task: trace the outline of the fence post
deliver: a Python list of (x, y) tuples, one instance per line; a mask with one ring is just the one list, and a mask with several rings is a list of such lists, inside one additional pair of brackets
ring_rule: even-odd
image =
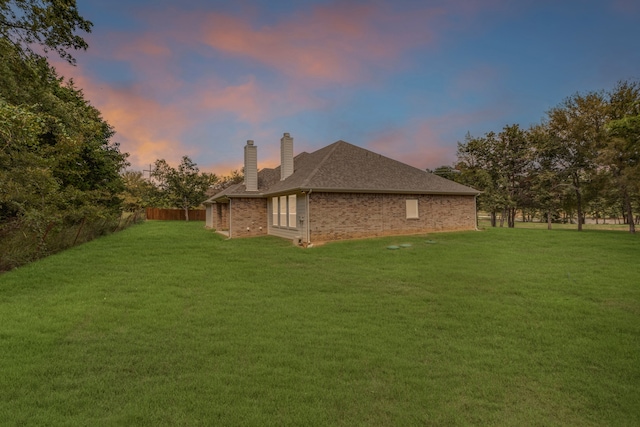
[(80, 226), (77, 232), (74, 240), (72, 246), (75, 246), (78, 238), (82, 230), (86, 220), (86, 217), (82, 219)]
[(55, 224), (53, 221), (49, 223), (45, 231), (37, 248), (37, 249), (36, 253), (39, 254), (41, 250), (41, 248), (44, 244), (48, 234), (51, 230)]

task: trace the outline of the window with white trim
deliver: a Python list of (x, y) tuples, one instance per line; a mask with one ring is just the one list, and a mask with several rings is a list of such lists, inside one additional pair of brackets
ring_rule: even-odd
[(279, 201), (280, 203), (280, 219), (279, 226), (284, 227), (288, 226), (287, 225), (287, 196), (281, 196)]
[(410, 199), (406, 200), (406, 218), (409, 219), (419, 219), (418, 206), (418, 200), (416, 199)]
[(273, 197), (272, 200), (272, 225), (277, 226), (279, 222), (278, 217), (279, 210), (278, 209), (278, 197)]
[(292, 195), (288, 195), (288, 223), (289, 227), (294, 228), (296, 227), (297, 221), (297, 219), (296, 194)]

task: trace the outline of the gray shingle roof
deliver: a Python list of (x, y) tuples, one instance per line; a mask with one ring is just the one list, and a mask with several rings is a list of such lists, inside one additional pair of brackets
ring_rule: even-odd
[(283, 181), (280, 180), (280, 168), (260, 170), (258, 174), (258, 192), (247, 192), (243, 183), (230, 187), (215, 195), (210, 201), (226, 197), (263, 197), (300, 190), (309, 191), (385, 193), (438, 194), (474, 195), (479, 194), (477, 190), (457, 183), (343, 141), (338, 141), (312, 153), (302, 153), (294, 158), (294, 173)]

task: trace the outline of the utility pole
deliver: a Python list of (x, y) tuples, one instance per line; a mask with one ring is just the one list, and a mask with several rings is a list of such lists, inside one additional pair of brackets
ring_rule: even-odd
[(152, 166), (152, 164), (149, 164), (149, 169), (147, 170), (143, 170), (143, 174), (144, 172), (148, 172), (149, 174), (149, 180), (151, 179), (151, 175), (153, 171)]

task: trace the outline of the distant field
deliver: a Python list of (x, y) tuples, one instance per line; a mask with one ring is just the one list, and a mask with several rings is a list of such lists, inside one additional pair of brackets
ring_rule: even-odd
[[(601, 219), (597, 225), (591, 219), (582, 225), (584, 230), (605, 230), (628, 231), (630, 227), (626, 224), (618, 224), (612, 220), (608, 220), (604, 224)], [(515, 228), (520, 228), (547, 229), (547, 223), (535, 221), (533, 222), (524, 222), (516, 221)], [(563, 229), (572, 230), (577, 230), (577, 224), (572, 224), (552, 223), (552, 229), (563, 230)], [(479, 218), (479, 226), (482, 228), (491, 228), (490, 220), (485, 218)], [(504, 226), (506, 229), (507, 225), (505, 220)], [(636, 226), (640, 230), (640, 226)]]
[(519, 227), (335, 243), (305, 250), (273, 237), (226, 240), (196, 223), (151, 221), (83, 245), (0, 276), (0, 425), (342, 425), (346, 426), (397, 425), (640, 425), (640, 268), (640, 237), (615, 231), (539, 230)]

